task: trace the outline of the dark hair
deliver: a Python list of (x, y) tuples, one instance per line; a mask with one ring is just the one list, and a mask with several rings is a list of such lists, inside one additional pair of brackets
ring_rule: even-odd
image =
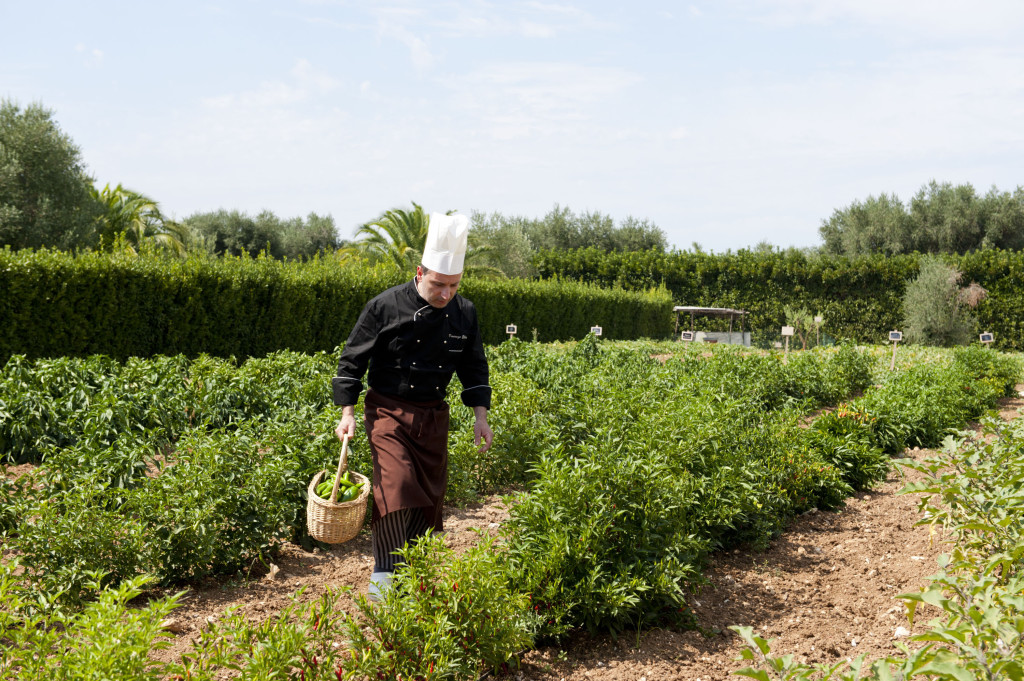
[(421, 263), (420, 267), (422, 270), (423, 275), (430, 274), (431, 270)]

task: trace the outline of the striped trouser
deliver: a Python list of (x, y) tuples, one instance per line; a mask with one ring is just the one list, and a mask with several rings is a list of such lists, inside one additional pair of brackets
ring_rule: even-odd
[(421, 508), (395, 510), (381, 517), (371, 526), (372, 536), (372, 545), (375, 562), (374, 572), (394, 572), (396, 562), (402, 561), (401, 557), (393, 554), (394, 550), (401, 549), (407, 543), (426, 533), (432, 524), (428, 522)]

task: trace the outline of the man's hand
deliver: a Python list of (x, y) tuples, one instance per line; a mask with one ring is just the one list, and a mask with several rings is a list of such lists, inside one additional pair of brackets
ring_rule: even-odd
[(473, 407), (476, 418), (474, 425), (474, 443), (480, 446), (477, 452), (484, 453), (489, 449), (493, 440), (493, 432), (487, 422), (487, 409), (484, 407)]
[(337, 438), (343, 441), (346, 436), (350, 439), (355, 435), (355, 423), (354, 406), (348, 405), (342, 407), (342, 417), (335, 431)]

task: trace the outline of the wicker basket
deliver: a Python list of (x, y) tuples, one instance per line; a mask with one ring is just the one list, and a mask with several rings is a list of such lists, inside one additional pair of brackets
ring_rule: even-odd
[(342, 446), (342, 450), (334, 486), (330, 499), (323, 499), (316, 494), (315, 489), (327, 471), (320, 471), (309, 483), (307, 509), (307, 525), (310, 536), (319, 541), (330, 544), (336, 544), (346, 542), (358, 534), (365, 520), (370, 488), (370, 481), (360, 473), (351, 472), (350, 477), (363, 485), (359, 496), (355, 499), (341, 503), (336, 502), (339, 486), (338, 481), (345, 471), (347, 464), (347, 450), (348, 438), (344, 438)]

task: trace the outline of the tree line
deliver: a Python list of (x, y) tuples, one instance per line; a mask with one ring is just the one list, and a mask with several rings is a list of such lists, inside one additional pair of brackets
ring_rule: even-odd
[[(98, 188), (87, 171), (80, 150), (54, 120), (52, 112), (35, 103), (23, 108), (11, 101), (0, 101), (0, 245), (16, 249), (46, 247), (67, 250), (89, 248), (101, 250), (123, 249), (132, 252), (148, 247), (180, 256), (188, 252), (205, 252), (216, 255), (266, 254), (276, 259), (301, 259), (334, 252), (372, 262), (383, 260), (414, 267), (425, 242), (429, 216), (413, 201), (413, 209), (393, 208), (358, 226), (352, 239), (342, 239), (332, 216), (312, 213), (305, 217), (282, 218), (267, 210), (254, 215), (236, 210), (199, 211), (179, 221), (166, 216), (155, 199), (120, 184)], [(666, 244), (665, 232), (649, 221), (630, 217), (616, 225), (611, 217), (597, 212), (576, 213), (558, 205), (540, 219), (473, 212), (473, 256), (477, 270), (503, 276), (534, 276), (531, 260), (537, 248), (571, 249), (589, 245), (611, 251), (655, 248), (664, 252)]]
[(1001, 191), (994, 187), (982, 196), (969, 184), (938, 183), (934, 180), (923, 186), (906, 205), (894, 194), (880, 194), (835, 210), (830, 218), (822, 222), (819, 232), (823, 240), (823, 250), (828, 253), (846, 255), (921, 253), (964, 253), (987, 248), (1017, 250), (1024, 249), (1024, 187), (1018, 186), (1013, 192)]
[[(355, 227), (352, 238), (341, 237), (333, 216), (311, 213), (305, 217), (282, 218), (266, 210), (255, 215), (228, 209), (195, 213), (179, 221), (168, 218), (154, 199), (122, 185), (98, 187), (88, 173), (78, 147), (57, 124), (51, 111), (36, 103), (23, 108), (10, 100), (0, 100), (0, 247), (113, 250), (150, 248), (178, 255), (193, 251), (220, 255), (265, 254), (278, 259), (307, 259), (324, 252), (369, 261), (392, 261), (407, 269), (414, 266), (425, 240), (429, 217), (418, 204), (390, 209)], [(940, 183), (932, 180), (905, 204), (894, 193), (871, 196), (834, 211), (819, 227), (823, 245), (807, 250), (838, 255), (925, 253), (964, 253), (985, 248), (1024, 250), (1024, 186), (1009, 192), (993, 188), (982, 196), (969, 184)], [(666, 253), (669, 247), (664, 231), (651, 221), (630, 216), (618, 222), (598, 211), (577, 212), (558, 204), (540, 218), (473, 211), (469, 261), (478, 273), (515, 277), (534, 277), (541, 273), (543, 253), (591, 248), (604, 253), (641, 252)], [(755, 251), (774, 250), (765, 242), (753, 247)]]

